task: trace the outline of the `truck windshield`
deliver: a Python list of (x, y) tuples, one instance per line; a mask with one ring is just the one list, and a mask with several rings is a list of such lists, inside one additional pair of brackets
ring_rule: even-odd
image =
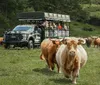
[(18, 26), (14, 28), (13, 31), (26, 31), (32, 29), (32, 27), (30, 26)]

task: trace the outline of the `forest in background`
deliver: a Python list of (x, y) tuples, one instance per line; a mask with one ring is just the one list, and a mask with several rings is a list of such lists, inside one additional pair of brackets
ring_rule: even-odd
[(79, 22), (92, 24), (98, 26), (96, 25), (100, 25), (100, 0), (58, 0), (60, 1), (56, 0), (0, 0), (0, 34), (1, 36), (1, 32), (10, 28), (11, 29), (19, 23), (19, 21), (17, 19), (17, 13), (24, 12), (41, 11), (46, 12), (57, 13), (66, 14), (70, 15), (71, 19), (71, 20)]

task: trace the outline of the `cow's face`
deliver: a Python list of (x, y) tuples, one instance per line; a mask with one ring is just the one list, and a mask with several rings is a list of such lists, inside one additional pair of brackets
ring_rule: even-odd
[(83, 44), (84, 41), (82, 40), (78, 40), (78, 41), (71, 39), (70, 39), (66, 41), (66, 44), (68, 49), (67, 53), (68, 51), (68, 55), (70, 58), (74, 58), (76, 56), (77, 52), (77, 46), (81, 44)]
[(61, 41), (53, 40), (51, 40), (53, 44), (53, 47), (54, 45), (56, 49), (61, 45)]
[(71, 40), (67, 41), (67, 43), (68, 53), (69, 57), (75, 57), (76, 55), (77, 43), (77, 42), (73, 40)]

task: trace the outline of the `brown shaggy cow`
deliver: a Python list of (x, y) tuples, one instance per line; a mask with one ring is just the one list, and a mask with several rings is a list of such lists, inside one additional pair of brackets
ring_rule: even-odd
[(46, 61), (48, 65), (50, 70), (52, 71), (54, 68), (54, 63), (56, 63), (55, 58), (56, 53), (57, 49), (60, 44), (60, 42), (61, 41), (57, 40), (46, 39), (42, 41), (44, 42), (41, 43), (41, 50), (42, 52), (40, 56), (40, 59), (45, 60), (46, 60)]
[(95, 46), (99, 47), (100, 45), (100, 38), (95, 38), (94, 41), (94, 48)]
[(78, 77), (80, 68), (85, 65), (85, 64), (87, 60), (87, 54), (85, 50), (82, 46), (81, 43), (83, 42), (79, 40), (80, 41), (76, 41), (71, 39), (72, 40), (67, 40), (66, 45), (64, 44), (61, 45), (58, 50), (56, 54), (56, 59), (58, 66), (58, 71), (59, 73), (61, 68), (62, 73), (63, 71), (64, 76), (68, 78), (72, 78), (72, 83), (76, 84), (76, 78)]

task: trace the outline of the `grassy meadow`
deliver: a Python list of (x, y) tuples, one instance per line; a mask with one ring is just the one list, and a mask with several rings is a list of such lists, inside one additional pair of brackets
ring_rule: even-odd
[[(33, 50), (29, 50), (25, 48), (26, 49), (18, 49), (20, 48), (11, 49), (7, 50), (0, 46), (0, 85), (72, 85), (70, 80), (66, 79), (62, 74), (59, 74), (58, 75), (56, 67), (55, 70), (52, 72), (51, 73), (48, 69), (45, 61), (40, 60), (39, 56), (40, 54), (40, 50), (41, 49), (37, 48)], [(88, 54), (88, 59), (87, 63), (80, 71), (80, 75), (78, 79), (77, 80), (77, 85), (100, 85), (100, 49), (98, 48), (93, 48), (95, 47), (87, 48), (85, 45), (84, 47)]]

